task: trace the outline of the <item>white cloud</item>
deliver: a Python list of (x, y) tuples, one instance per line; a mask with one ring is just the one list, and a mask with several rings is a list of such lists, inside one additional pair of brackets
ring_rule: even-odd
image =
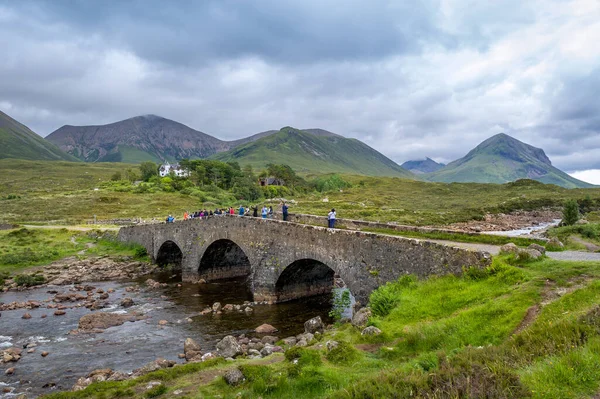
[(593, 184), (600, 185), (600, 169), (594, 169), (590, 170), (578, 171), (570, 173), (571, 176), (583, 181)]

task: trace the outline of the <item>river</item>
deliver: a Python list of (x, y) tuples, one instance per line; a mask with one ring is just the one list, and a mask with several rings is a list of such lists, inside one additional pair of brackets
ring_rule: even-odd
[[(25, 392), (30, 398), (57, 390), (69, 390), (79, 377), (99, 368), (110, 368), (123, 372), (130, 372), (160, 357), (181, 362), (177, 354), (182, 353), (185, 338), (190, 337), (196, 340), (205, 352), (213, 350), (217, 341), (226, 335), (246, 334), (252, 336), (254, 328), (266, 322), (279, 329), (277, 336), (283, 338), (303, 332), (303, 323), (312, 317), (321, 316), (326, 323), (331, 322), (328, 314), (331, 308), (331, 295), (314, 297), (273, 305), (253, 305), (253, 312), (224, 312), (220, 314), (199, 315), (199, 312), (215, 302), (237, 304), (252, 300), (252, 295), (245, 281), (241, 279), (201, 284), (181, 283), (164, 274), (148, 276), (138, 282), (113, 282), (91, 283), (95, 287), (106, 291), (111, 288), (115, 290), (108, 299), (108, 307), (101, 310), (108, 312), (126, 312), (118, 305), (123, 297), (131, 297), (136, 304), (126, 311), (143, 313), (147, 316), (146, 320), (131, 322), (107, 329), (102, 333), (73, 335), (68, 332), (77, 328), (80, 317), (91, 312), (84, 307), (68, 309), (65, 316), (53, 316), (54, 309), (41, 308), (25, 310), (2, 311), (0, 318), (0, 350), (10, 346), (21, 347), (30, 343), (37, 343), (34, 354), (23, 350), (21, 361), (1, 365), (5, 367), (0, 372), (0, 397), (9, 398)], [(19, 292), (13, 291), (0, 294), (0, 302), (26, 301), (30, 300), (43, 301), (54, 296), (47, 291), (68, 292), (73, 286), (39, 288)], [(137, 292), (125, 292), (127, 286), (138, 285), (143, 286), (142, 281), (150, 277), (158, 281), (169, 282), (166, 287), (151, 290), (144, 288)], [(15, 373), (11, 376), (5, 375), (4, 369), (15, 367)], [(3, 389), (9, 387), (16, 388), (12, 393), (2, 393)], [(21, 318), (26, 311), (33, 317), (27, 320)], [(168, 324), (164, 326), (157, 325), (160, 320), (167, 320)], [(39, 355), (43, 350), (50, 353), (46, 358)], [(186, 321), (189, 316), (193, 321)]]
[[(526, 236), (532, 237), (533, 236), (538, 236), (546, 230), (551, 227), (557, 226), (560, 223), (561, 219), (556, 219), (552, 222), (541, 223), (537, 225), (530, 226), (519, 229), (504, 231), (492, 231), (482, 232), (482, 234), (505, 236), (511, 237)], [(536, 238), (542, 238), (541, 237)]]

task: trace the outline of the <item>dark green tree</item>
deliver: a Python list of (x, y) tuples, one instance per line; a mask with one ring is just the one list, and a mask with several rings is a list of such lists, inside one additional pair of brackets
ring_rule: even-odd
[(563, 210), (563, 218), (561, 224), (567, 226), (574, 225), (578, 221), (580, 217), (579, 210), (579, 206), (576, 200), (567, 200), (564, 205)]
[(146, 161), (141, 163), (139, 167), (141, 173), (141, 177), (143, 181), (149, 181), (153, 176), (157, 176), (158, 174), (158, 167), (154, 162), (148, 161)]

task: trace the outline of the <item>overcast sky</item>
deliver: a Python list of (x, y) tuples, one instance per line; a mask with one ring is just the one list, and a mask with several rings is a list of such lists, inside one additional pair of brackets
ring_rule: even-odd
[(288, 125), (301, 128), (318, 127), (362, 140), (399, 163), (428, 156), (443, 163), (460, 157), (489, 136), (502, 132), (545, 150), (555, 166), (572, 173), (588, 169), (586, 180), (600, 182), (600, 0), (434, 0), (430, 1), (280, 0), (213, 0), (191, 1), (140, 0), (103, 1), (99, 0), (0, 0), (0, 109), (44, 136), (65, 124), (78, 125), (104, 124), (143, 114), (158, 114), (222, 139), (233, 139)]

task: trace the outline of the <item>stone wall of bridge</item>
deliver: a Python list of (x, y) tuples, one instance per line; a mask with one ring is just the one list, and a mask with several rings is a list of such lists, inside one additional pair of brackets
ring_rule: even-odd
[(186, 282), (248, 274), (250, 278), (255, 300), (282, 301), (323, 292), (327, 290), (334, 274), (342, 278), (354, 296), (363, 303), (367, 302), (369, 294), (380, 285), (406, 274), (414, 274), (420, 277), (452, 273), (460, 275), (465, 267), (484, 267), (490, 264), (491, 258), (487, 253), (471, 251), (426, 241), (364, 232), (332, 229), (275, 220), (241, 217), (222, 216), (201, 220), (197, 219), (172, 223), (125, 227), (119, 231), (119, 240), (139, 243), (145, 247), (154, 260), (162, 257), (161, 248), (173, 248), (173, 243), (181, 250), (182, 276)]

